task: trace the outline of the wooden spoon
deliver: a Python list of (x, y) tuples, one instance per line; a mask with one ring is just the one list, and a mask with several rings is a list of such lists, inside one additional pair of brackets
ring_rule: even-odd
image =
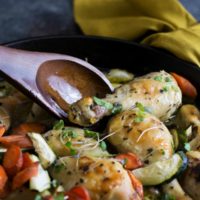
[(107, 93), (112, 92), (113, 88), (103, 73), (93, 66), (81, 59), (66, 55), (51, 53), (34, 52), (15, 49), (7, 48), (9, 47), (0, 46), (0, 71), (8, 80), (12, 84), (32, 98), (43, 107), (50, 111), (58, 117), (63, 118), (67, 117), (67, 110), (69, 105), (86, 96), (96, 96), (103, 97)]

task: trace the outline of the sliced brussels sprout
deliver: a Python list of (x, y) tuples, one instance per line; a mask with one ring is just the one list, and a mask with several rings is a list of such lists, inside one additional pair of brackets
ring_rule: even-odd
[(134, 76), (135, 75), (125, 70), (119, 69), (112, 69), (109, 71), (110, 72), (106, 74), (106, 76), (110, 81), (112, 83), (123, 83), (133, 80)]
[(179, 154), (175, 154), (169, 159), (165, 160), (156, 162), (147, 166), (143, 168), (139, 168), (131, 172), (141, 181), (143, 185), (147, 186), (156, 185), (160, 184), (167, 180), (168, 180), (172, 177), (177, 173), (178, 173), (183, 164), (183, 161), (180, 155)]

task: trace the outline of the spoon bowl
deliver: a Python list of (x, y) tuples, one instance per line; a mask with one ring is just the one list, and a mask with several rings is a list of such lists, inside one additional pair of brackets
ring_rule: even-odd
[(0, 46), (0, 71), (2, 75), (6, 77), (11, 84), (24, 92), (35, 101), (55, 115), (60, 118), (67, 118), (67, 110), (70, 105), (83, 97), (92, 96), (104, 97), (106, 93), (109, 93), (113, 91), (113, 87), (102, 72), (87, 62), (78, 58), (62, 54), (34, 52), (21, 50)]

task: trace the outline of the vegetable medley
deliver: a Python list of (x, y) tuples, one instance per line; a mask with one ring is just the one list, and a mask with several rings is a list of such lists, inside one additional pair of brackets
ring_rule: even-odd
[(59, 200), (176, 200), (200, 200), (200, 112), (194, 103), (197, 95), (196, 89), (190, 81), (175, 73), (168, 73), (164, 71), (154, 72), (138, 77), (123, 70), (115, 69), (106, 74), (115, 87), (114, 94), (107, 94), (105, 98), (101, 99), (96, 96), (92, 97), (86, 97), (71, 105), (68, 111), (68, 118), (75, 126), (69, 126), (62, 120), (56, 120), (41, 108), (4, 81), (0, 81), (0, 199)]

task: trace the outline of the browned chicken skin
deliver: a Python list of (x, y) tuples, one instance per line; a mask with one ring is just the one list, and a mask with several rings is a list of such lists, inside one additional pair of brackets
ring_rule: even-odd
[(157, 72), (150, 73), (141, 77), (136, 78), (132, 81), (117, 88), (113, 94), (109, 94), (102, 100), (105, 102), (98, 102), (92, 97), (86, 97), (71, 105), (68, 113), (68, 117), (71, 122), (84, 126), (88, 126), (94, 124), (102, 118), (107, 115), (111, 115), (113, 110), (116, 106), (120, 104), (122, 106), (122, 110), (127, 110), (135, 106), (135, 102), (140, 102), (151, 111), (153, 115), (154, 115), (163, 121), (169, 119), (174, 112), (180, 105), (182, 101), (182, 95), (180, 89), (177, 84), (173, 77), (165, 71)]

